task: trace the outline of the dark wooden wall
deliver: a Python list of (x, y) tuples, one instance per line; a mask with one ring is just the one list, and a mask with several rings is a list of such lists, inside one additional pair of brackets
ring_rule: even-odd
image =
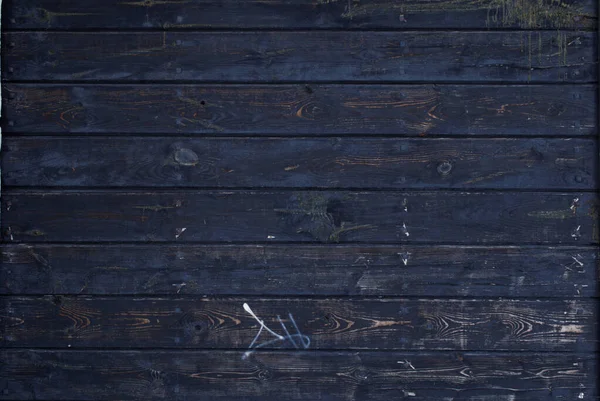
[[(2, 46), (3, 112), (0, 301), (0, 400), (195, 400), (284, 401), (288, 400), (573, 401), (597, 399), (598, 342), (598, 3), (593, 0), (4, 0)], [(262, 330), (250, 310), (282, 339)]]

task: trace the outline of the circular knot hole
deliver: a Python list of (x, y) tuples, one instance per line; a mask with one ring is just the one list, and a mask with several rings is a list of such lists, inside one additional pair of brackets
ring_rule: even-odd
[(437, 172), (443, 175), (448, 175), (451, 171), (453, 167), (451, 163), (448, 161), (444, 161), (437, 166)]
[(174, 160), (179, 164), (183, 166), (195, 166), (199, 162), (199, 158), (197, 154), (193, 151), (185, 148), (182, 148), (175, 151), (174, 156)]

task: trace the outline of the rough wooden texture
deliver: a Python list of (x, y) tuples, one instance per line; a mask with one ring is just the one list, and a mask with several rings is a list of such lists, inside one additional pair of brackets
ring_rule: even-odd
[(282, 400), (303, 399), (331, 401), (379, 400), (425, 400), (430, 401), (453, 400), (536, 401), (594, 400), (597, 394), (595, 380), (598, 370), (594, 354), (482, 353), (441, 352), (437, 353), (379, 352), (257, 352), (244, 360), (241, 352), (224, 351), (214, 352), (196, 351), (176, 352), (3, 350), (0, 355), (4, 363), (0, 367), (0, 382), (5, 383), (0, 400), (56, 400), (68, 393), (73, 399), (95, 401), (111, 399), (132, 400), (164, 399), (181, 401), (188, 400), (210, 401), (214, 400), (259, 401), (267, 399)]
[(362, 246), (246, 245), (166, 245), (6, 245), (2, 251), (2, 269), (0, 273), (0, 294), (79, 294), (102, 295), (106, 294), (213, 295), (331, 295), (338, 296), (353, 295), (414, 296), (591, 297), (597, 294), (596, 278), (598, 258), (596, 248), (548, 247), (462, 247), (440, 246)]
[(211, 32), (141, 33), (10, 33), (3, 35), (3, 42), (12, 44), (3, 54), (3, 62), (12, 67), (3, 71), (3, 78), (14, 80), (62, 81), (83, 80), (156, 81), (177, 80), (246, 82), (287, 81), (390, 81), (403, 82), (418, 81), (463, 82), (485, 81), (494, 82), (593, 82), (597, 80), (596, 32), (564, 32), (522, 31), (518, 32), (295, 32), (224, 32), (217, 35)]
[(467, 1), (437, 0), (433, 1), (421, 0), (399, 1), (387, 0), (365, 0), (348, 2), (335, 0), (280, 0), (267, 2), (259, 0), (196, 0), (174, 1), (142, 0), (80, 0), (75, 2), (67, 0), (4, 0), (6, 20), (5, 24), (8, 29), (168, 29), (249, 28), (395, 28), (526, 28), (562, 29), (595, 28), (597, 21), (597, 5), (591, 0), (520, 0), (481, 0)]
[(499, 188), (594, 189), (597, 181), (597, 141), (590, 139), (429, 139), (301, 138), (297, 139), (277, 138), (204, 139), (130, 138), (10, 138), (4, 140), (2, 164), (3, 184), (9, 186), (168, 187), (209, 187), (368, 188)]
[(525, 135), (566, 136), (597, 135), (596, 85), (564, 86), (394, 85), (233, 85), (78, 85), (6, 84), (3, 98), (4, 132), (37, 133), (71, 132), (92, 134), (123, 133), (166, 134), (171, 133), (201, 134), (304, 135), (339, 134), (414, 135)]
[(401, 242), (502, 243), (541, 243), (583, 245), (598, 242), (598, 198), (594, 193), (470, 192), (405, 192), (295, 191), (206, 191), (144, 192), (65, 191), (23, 192), (6, 190), (2, 200), (2, 231), (4, 241), (54, 242), (87, 241), (219, 241), (378, 242), (397, 243)]
[(358, 299), (229, 298), (225, 299), (199, 298), (186, 299), (170, 298), (116, 298), (50, 296), (41, 298), (7, 297), (0, 298), (4, 323), (3, 347), (124, 347), (149, 348), (158, 347), (181, 348), (249, 349), (261, 326), (243, 307), (245, 303), (268, 328), (284, 339), (278, 339), (265, 329), (254, 344), (260, 348), (273, 349), (301, 347), (320, 350), (345, 349), (464, 350), (581, 351), (595, 351), (597, 301), (588, 299), (570, 300), (508, 300), (398, 299), (380, 300)]

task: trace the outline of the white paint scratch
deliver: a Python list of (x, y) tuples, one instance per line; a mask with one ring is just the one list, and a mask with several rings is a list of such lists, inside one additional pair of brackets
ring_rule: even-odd
[(580, 225), (571, 233), (572, 238), (579, 239), (581, 236), (580, 231), (581, 225)]
[(185, 285), (186, 287), (186, 283), (182, 283), (178, 284), (173, 284), (171, 285), (177, 288), (177, 292), (175, 293), (179, 294), (181, 290)]
[(416, 370), (414, 366), (413, 366), (411, 362), (405, 359), (404, 361), (397, 361), (397, 363), (402, 364), (409, 367), (413, 370)]
[(574, 198), (570, 207), (570, 211), (571, 210), (574, 212), (576, 212), (578, 206), (579, 200), (579, 198)]
[[(288, 314), (289, 319), (297, 333), (298, 334), (290, 334), (286, 326), (278, 314), (277, 318), (286, 336), (281, 335), (272, 330), (264, 324), (264, 321), (259, 318), (252, 310), (248, 304), (244, 302), (243, 306), (244, 310), (252, 316), (260, 325), (259, 330), (249, 346), (249, 350), (243, 354), (242, 359), (246, 359), (255, 350), (253, 349), (264, 347), (282, 341), (289, 340), (297, 350), (299, 347), (295, 339), (299, 339), (304, 349), (308, 348), (310, 344), (310, 338), (302, 334), (301, 333), (292, 315)], [(264, 342), (255, 346), (256, 342), (262, 333), (263, 329), (273, 335), (277, 339)]]
[(406, 225), (403, 221), (402, 230), (403, 234), (405, 234), (408, 238), (410, 235), (410, 233), (409, 233)]
[(185, 228), (178, 228), (176, 229), (176, 233), (175, 238), (177, 239), (188, 229), (184, 227)]
[(575, 262), (576, 263), (581, 267), (585, 266), (584, 265), (582, 262), (577, 259), (577, 257), (582, 258), (580, 257), (582, 256), (578, 254), (576, 258), (575, 256), (572, 256), (572, 258)]
[(275, 239), (276, 237), (272, 235), (268, 235), (267, 238), (268, 239)]
[(404, 266), (408, 265), (408, 259), (410, 259), (410, 255), (413, 255), (409, 252), (405, 252), (403, 253), (399, 253), (401, 260), (402, 258), (402, 263), (404, 263)]

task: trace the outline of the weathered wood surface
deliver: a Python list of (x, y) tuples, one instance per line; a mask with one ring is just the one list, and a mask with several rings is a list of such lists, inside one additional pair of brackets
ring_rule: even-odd
[(181, 138), (127, 138), (9, 137), (4, 140), (2, 164), (3, 184), (9, 186), (165, 187), (220, 187), (225, 188), (246, 187), (329, 188), (498, 188), (592, 189), (596, 187), (598, 168), (595, 139), (448, 139), (286, 138), (193, 139)]
[(422, 0), (398, 1), (388, 0), (334, 1), (322, 0), (280, 0), (267, 2), (258, 0), (198, 0), (176, 1), (138, 0), (129, 1), (113, 0), (58, 1), (54, 0), (5, 0), (6, 29), (145, 29), (276, 28), (341, 28), (350, 29), (363, 28), (457, 28), (594, 29), (597, 22), (597, 5), (591, 0), (526, 0), (522, 1), (492, 0), (459, 1), (443, 0), (430, 1)]
[(121, 241), (185, 241), (314, 242), (440, 242), (465, 244), (474, 243), (541, 243), (583, 245), (598, 242), (598, 197), (593, 193), (482, 192), (413, 192), (289, 191), (195, 191), (159, 192), (75, 191), (14, 191), (6, 190), (2, 200), (2, 224), (3, 240), (24, 242)]
[(11, 67), (2, 71), (4, 79), (47, 81), (149, 81), (223, 81), (234, 82), (311, 81), (387, 81), (404, 82), (417, 81), (462, 82), (486, 81), (491, 82), (593, 82), (597, 80), (596, 32), (537, 31), (502, 32), (334, 32), (207, 32), (87, 33), (5, 33), (1, 41), (10, 44), (3, 54), (3, 62)]
[(520, 135), (570, 136), (597, 135), (596, 85), (565, 86), (395, 85), (111, 85), (78, 85), (6, 84), (3, 98), (4, 133), (56, 133), (67, 132), (93, 134), (124, 133), (160, 134), (177, 133), (193, 134), (310, 135), (334, 134), (419, 135)]
[(116, 298), (49, 296), (43, 298), (1, 297), (4, 332), (3, 347), (122, 347), (150, 348), (157, 347), (182, 348), (249, 349), (260, 328), (258, 321), (242, 306), (246, 303), (253, 313), (272, 331), (283, 338), (279, 340), (265, 329), (254, 344), (265, 349), (294, 348), (294, 344), (320, 350), (345, 349), (462, 350), (582, 351), (595, 351), (597, 336), (597, 302), (590, 299), (551, 300), (421, 299), (400, 299), (372, 300), (368, 299), (246, 298), (213, 299), (209, 298)]
[(6, 383), (0, 399), (13, 400), (56, 400), (68, 393), (72, 399), (98, 401), (110, 399), (133, 400), (228, 400), (259, 401), (267, 399), (290, 400), (303, 396), (311, 400), (336, 401), (376, 400), (493, 400), (497, 401), (594, 400), (597, 395), (595, 381), (598, 370), (594, 354), (521, 353), (515, 354), (502, 353), (420, 352), (323, 352), (285, 351), (257, 352), (242, 360), (243, 352), (169, 351), (74, 351), (2, 350), (0, 356), (4, 362), (0, 367), (0, 382)]
[(335, 296), (440, 296), (557, 297), (594, 297), (597, 293), (597, 272), (598, 256), (596, 247), (512, 247), (392, 246), (375, 246), (237, 245), (50, 245), (5, 244), (1, 253), (0, 294), (21, 294), (156, 295), (265, 295), (288, 296), (302, 295)]

